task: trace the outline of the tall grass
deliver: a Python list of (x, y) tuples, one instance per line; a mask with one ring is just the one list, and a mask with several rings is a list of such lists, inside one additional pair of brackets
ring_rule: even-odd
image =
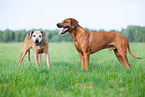
[(145, 43), (131, 43), (131, 50), (134, 55), (143, 58), (140, 60), (136, 59), (132, 57), (132, 56), (128, 54), (128, 58), (130, 63), (132, 67), (129, 69), (124, 68), (118, 61), (113, 52), (107, 49), (103, 50), (91, 55), (89, 66), (89, 71), (85, 72), (81, 70), (81, 65), (79, 57), (77, 52), (73, 44), (74, 43), (50, 43), (49, 46), (50, 65), (50, 69), (48, 69), (46, 63), (44, 54), (42, 57), (42, 60), (40, 65), (35, 69), (34, 54), (31, 49), (31, 62), (28, 61), (28, 56), (26, 55), (20, 67), (18, 67), (18, 63), (22, 47), (22, 43), (0, 43), (0, 97), (10, 96), (13, 97), (52, 97), (96, 97), (96, 96), (101, 97), (144, 97), (145, 95), (145, 48)]

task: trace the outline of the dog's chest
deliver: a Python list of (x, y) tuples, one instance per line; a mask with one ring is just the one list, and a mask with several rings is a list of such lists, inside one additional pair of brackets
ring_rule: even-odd
[(75, 46), (77, 50), (77, 51), (82, 52), (81, 48), (81, 44), (79, 43), (80, 42), (74, 41)]
[(38, 49), (38, 53), (43, 53), (45, 51), (42, 49)]
[(44, 53), (44, 51), (42, 47), (38, 46), (36, 48), (38, 53)]

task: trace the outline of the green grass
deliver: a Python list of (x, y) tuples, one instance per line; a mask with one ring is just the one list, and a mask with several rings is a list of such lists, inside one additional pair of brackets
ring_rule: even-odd
[(22, 47), (22, 43), (0, 43), (0, 97), (10, 96), (13, 97), (97, 97), (95, 96), (102, 97), (144, 97), (145, 95), (145, 43), (130, 43), (131, 50), (134, 55), (142, 58), (141, 60), (133, 58), (132, 56), (128, 54), (128, 58), (130, 63), (132, 67), (129, 69), (124, 68), (118, 61), (113, 52), (108, 50), (109, 49), (102, 50), (92, 55), (91, 56), (89, 66), (89, 70), (86, 72), (81, 70), (81, 65), (80, 61), (79, 56), (73, 44), (74, 43), (50, 43), (49, 45), (50, 65), (50, 69), (48, 69), (46, 63), (44, 54), (42, 57), (42, 60), (40, 65), (36, 68), (35, 67), (33, 51), (31, 49), (31, 62), (28, 61), (28, 56), (26, 55), (20, 67), (18, 69), (18, 64)]

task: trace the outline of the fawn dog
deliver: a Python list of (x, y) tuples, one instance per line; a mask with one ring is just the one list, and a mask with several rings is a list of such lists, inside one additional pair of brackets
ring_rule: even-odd
[(38, 59), (40, 64), (41, 58), (41, 54), (44, 53), (45, 53), (46, 60), (48, 68), (50, 67), (49, 62), (48, 47), (48, 43), (46, 35), (44, 31), (32, 31), (28, 34), (27, 34), (24, 40), (22, 49), (21, 53), (20, 62), (19, 60), (19, 65), (20, 65), (26, 53), (28, 52), (28, 58), (30, 62), (30, 49), (32, 48), (34, 52), (34, 57), (36, 66), (35, 67), (39, 66), (38, 65)]

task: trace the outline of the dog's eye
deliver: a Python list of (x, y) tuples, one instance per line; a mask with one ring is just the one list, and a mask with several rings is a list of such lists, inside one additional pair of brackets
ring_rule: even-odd
[(40, 35), (39, 37), (41, 37)]
[(64, 21), (64, 23), (67, 23), (67, 21)]
[(36, 35), (33, 35), (33, 37), (36, 37)]

